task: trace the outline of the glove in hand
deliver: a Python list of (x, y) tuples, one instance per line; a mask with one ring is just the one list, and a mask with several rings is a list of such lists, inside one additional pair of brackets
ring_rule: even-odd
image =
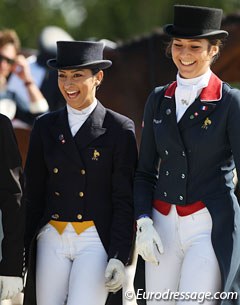
[(17, 294), (23, 290), (23, 281), (21, 277), (4, 276), (0, 276), (0, 284), (1, 296), (0, 298), (1, 300), (10, 299), (14, 298)]
[(115, 293), (122, 288), (125, 278), (125, 268), (123, 264), (120, 260), (112, 258), (113, 259), (110, 259), (106, 268), (105, 275), (105, 285), (108, 291), (111, 292)]
[(153, 225), (153, 221), (149, 217), (145, 217), (137, 220), (137, 225), (136, 246), (136, 250), (138, 254), (142, 256), (142, 257), (145, 261), (153, 263), (157, 265), (159, 264), (159, 262), (156, 255), (154, 250), (157, 249), (157, 251), (161, 254), (163, 254), (163, 246), (159, 235), (156, 231)]

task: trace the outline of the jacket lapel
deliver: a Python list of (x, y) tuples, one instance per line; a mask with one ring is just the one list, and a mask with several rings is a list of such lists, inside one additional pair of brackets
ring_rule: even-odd
[[(164, 98), (162, 102), (161, 103), (161, 111), (160, 109), (162, 123), (160, 123), (165, 125), (163, 126), (168, 126), (167, 129), (168, 127), (168, 132), (170, 132), (171, 139), (175, 139), (175, 143), (179, 143), (182, 147), (182, 141), (177, 122), (176, 115), (176, 109), (175, 98), (174, 96), (170, 98)], [(171, 127), (170, 129), (169, 127), (170, 125)], [(156, 122), (153, 123), (157, 123), (157, 120)]]
[(201, 102), (200, 98), (198, 98), (186, 111), (183, 116), (180, 120), (178, 124), (180, 131), (184, 131), (183, 130), (201, 122), (203, 127), (205, 121), (211, 113), (215, 108), (217, 104), (210, 102)]
[[(180, 132), (181, 132), (185, 129), (190, 127), (200, 122), (202, 123), (202, 127), (204, 128), (208, 121), (208, 117), (214, 110), (216, 106), (218, 101), (222, 99), (222, 82), (216, 75), (212, 73), (207, 87), (203, 89), (200, 95), (190, 106), (186, 111), (179, 122), (178, 125)], [(174, 82), (166, 89), (165, 97), (172, 99), (174, 95), (176, 87), (176, 82)]]
[(94, 110), (76, 134), (74, 138), (76, 144), (79, 150), (79, 151), (86, 147), (87, 146), (93, 141), (97, 138), (102, 135), (106, 132), (106, 128), (102, 128), (106, 112), (106, 110), (100, 102), (98, 101), (96, 108)]
[(54, 125), (50, 128), (50, 131), (53, 137), (56, 144), (59, 148), (59, 150), (63, 151), (69, 158), (75, 162), (80, 165), (81, 163), (80, 156), (77, 148), (73, 138), (71, 132), (68, 121), (67, 110), (65, 106), (64, 109), (60, 110), (59, 112), (59, 116), (56, 121)]

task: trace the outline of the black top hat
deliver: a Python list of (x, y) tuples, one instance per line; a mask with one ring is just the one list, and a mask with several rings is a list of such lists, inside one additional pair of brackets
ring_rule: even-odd
[(205, 7), (194, 6), (182, 5), (174, 5), (174, 24), (169, 24), (165, 25), (163, 29), (165, 33), (172, 37), (181, 38), (218, 38), (220, 39), (228, 36), (228, 31), (220, 30), (221, 26), (222, 14), (223, 13), (221, 9)]
[(101, 70), (101, 69), (105, 69), (111, 66), (112, 62), (109, 60), (103, 60), (103, 50), (104, 46), (103, 43), (98, 42), (84, 41), (57, 41), (57, 57), (54, 59), (48, 59), (47, 64), (50, 68), (67, 70), (80, 68), (93, 69), (97, 68)]

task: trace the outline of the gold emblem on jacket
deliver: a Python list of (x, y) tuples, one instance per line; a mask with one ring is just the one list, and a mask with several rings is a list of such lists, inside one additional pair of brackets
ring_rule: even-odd
[(204, 122), (202, 126), (202, 128), (207, 129), (210, 124), (211, 126), (212, 121), (211, 123), (211, 120), (207, 117)]
[(98, 157), (100, 157), (100, 153), (95, 149), (93, 153), (93, 155), (92, 160), (97, 161), (98, 161)]

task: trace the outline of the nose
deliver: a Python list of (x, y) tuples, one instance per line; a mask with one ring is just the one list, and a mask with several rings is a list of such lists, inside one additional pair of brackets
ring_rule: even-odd
[(190, 53), (189, 50), (189, 48), (188, 47), (185, 47), (181, 48), (181, 55), (186, 55)]
[(72, 81), (71, 78), (66, 77), (63, 82), (64, 83), (64, 87), (68, 88), (69, 87), (72, 85)]

